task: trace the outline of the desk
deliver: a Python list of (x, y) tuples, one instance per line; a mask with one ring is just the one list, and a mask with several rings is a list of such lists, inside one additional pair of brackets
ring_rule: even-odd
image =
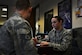
[(43, 55), (43, 54), (50, 55), (55, 55), (53, 54), (58, 55), (63, 55), (64, 52), (62, 51), (55, 51), (54, 52), (53, 47), (38, 47), (38, 54)]
[(40, 55), (45, 54), (49, 54), (49, 55), (53, 53), (52, 48), (53, 47), (38, 47), (38, 52)]

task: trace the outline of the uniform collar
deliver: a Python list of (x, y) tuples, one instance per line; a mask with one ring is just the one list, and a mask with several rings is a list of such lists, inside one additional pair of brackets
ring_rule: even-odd
[(62, 30), (56, 30), (54, 27), (52, 30), (60, 33), (61, 32), (64, 30), (66, 29), (64, 28), (60, 29)]

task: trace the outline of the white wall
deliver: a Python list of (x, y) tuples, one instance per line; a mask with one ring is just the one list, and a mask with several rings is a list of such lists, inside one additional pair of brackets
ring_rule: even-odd
[(75, 12), (76, 7), (77, 9), (77, 0), (72, 0), (72, 28), (75, 28), (82, 27), (82, 17), (76, 17)]
[[(40, 32), (43, 33), (44, 31), (44, 13), (52, 9), (53, 9), (54, 13), (53, 16), (59, 15), (58, 14), (58, 3), (62, 1), (63, 0), (47, 0), (40, 3), (40, 20), (38, 21), (40, 26)], [(75, 12), (75, 10), (77, 6), (77, 0), (72, 0), (72, 28), (75, 28), (82, 27), (82, 17), (76, 17)]]
[(54, 10), (54, 15), (57, 15), (58, 11), (57, 8), (58, 10), (58, 3), (62, 1), (63, 0), (47, 0), (41, 3), (40, 4), (40, 15), (43, 16), (44, 12), (46, 12), (52, 9)]
[(43, 33), (44, 31), (44, 13), (52, 9), (53, 9), (53, 16), (59, 15), (58, 14), (58, 3), (62, 1), (63, 0), (45, 0), (41, 2), (40, 5), (40, 20), (38, 21), (40, 26), (40, 32)]

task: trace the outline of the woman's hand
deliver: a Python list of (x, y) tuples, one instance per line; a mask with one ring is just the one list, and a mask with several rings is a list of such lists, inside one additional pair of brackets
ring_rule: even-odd
[(41, 47), (44, 47), (49, 45), (49, 42), (45, 41), (42, 41), (40, 44)]

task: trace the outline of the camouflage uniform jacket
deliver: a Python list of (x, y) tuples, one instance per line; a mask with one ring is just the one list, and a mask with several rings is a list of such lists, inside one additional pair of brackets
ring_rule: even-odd
[(70, 30), (69, 31), (64, 28), (60, 31), (55, 31), (57, 30), (53, 29), (48, 33), (48, 37), (47, 37), (42, 40), (49, 41), (49, 45), (51, 48), (52, 46), (55, 51), (66, 51), (64, 50), (68, 49), (69, 46), (71, 46), (72, 34)]
[(37, 55), (37, 53), (36, 49), (33, 44), (32, 37), (32, 30), (30, 24), (29, 25), (28, 21), (24, 20), (16, 11), (4, 24), (1, 28), (0, 31), (0, 52), (2, 52), (6, 55)]

